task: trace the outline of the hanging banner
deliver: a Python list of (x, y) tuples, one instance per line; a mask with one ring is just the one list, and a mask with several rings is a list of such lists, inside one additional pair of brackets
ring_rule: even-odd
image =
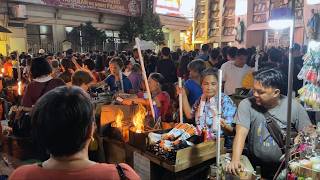
[(141, 14), (141, 0), (19, 0), (17, 1), (36, 4), (41, 4), (51, 6), (56, 6), (61, 7), (78, 9), (87, 10), (91, 10), (108, 13), (118, 14), (128, 16), (140, 16)]

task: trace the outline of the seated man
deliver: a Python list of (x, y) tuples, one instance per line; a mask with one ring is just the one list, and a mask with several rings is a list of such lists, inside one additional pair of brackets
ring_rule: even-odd
[[(266, 117), (270, 118), (272, 116), (274, 121), (278, 126), (279, 131), (283, 134), (287, 126), (287, 97), (282, 95), (282, 90), (285, 82), (282, 74), (279, 70), (273, 68), (269, 69), (262, 69), (255, 73), (254, 78), (253, 97), (245, 99), (240, 103), (235, 119), (236, 125), (236, 135), (234, 139), (232, 159), (231, 163), (227, 166), (227, 170), (235, 175), (244, 167), (240, 162), (240, 157), (244, 148), (246, 139), (248, 136), (248, 142), (249, 158), (254, 167), (259, 166), (261, 167), (262, 178), (272, 179), (280, 165), (280, 159), (283, 154), (283, 149), (280, 148), (281, 145), (277, 139), (272, 136), (268, 129)], [(293, 100), (292, 105), (292, 114), (291, 119), (293, 131), (300, 131), (311, 124), (310, 120), (307, 113), (300, 103)]]

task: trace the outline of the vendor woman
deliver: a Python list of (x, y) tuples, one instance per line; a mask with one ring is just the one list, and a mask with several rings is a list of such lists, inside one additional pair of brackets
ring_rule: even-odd
[[(183, 110), (187, 119), (195, 119), (195, 123), (197, 128), (198, 134), (202, 134), (205, 130), (207, 132), (206, 138), (212, 140), (215, 129), (214, 125), (216, 124), (216, 120), (218, 112), (218, 79), (217, 70), (212, 68), (204, 70), (201, 74), (201, 86), (203, 94), (201, 96), (195, 103), (192, 108), (189, 103), (184, 88), (182, 88), (183, 100)], [(222, 110), (221, 123), (222, 133), (225, 135), (229, 135), (233, 133), (233, 129), (232, 125), (234, 116), (236, 112), (236, 107), (230, 97), (222, 93)], [(225, 136), (225, 147), (231, 147), (231, 139)]]
[[(165, 91), (162, 90), (163, 84), (164, 86), (165, 81), (164, 77), (159, 73), (151, 73), (148, 79), (148, 82), (153, 102), (155, 104), (155, 108), (156, 120), (160, 117), (162, 122), (167, 122), (168, 118), (172, 117), (171, 116), (170, 109), (170, 98), (169, 94)], [(134, 103), (138, 104), (139, 103), (140, 103), (146, 106), (149, 106), (150, 104), (148, 99), (142, 97), (140, 93), (138, 93), (136, 98), (128, 98), (123, 100), (122, 103), (126, 105), (131, 105)], [(166, 123), (162, 123), (162, 127), (164, 124)]]
[(106, 84), (110, 89), (110, 91), (115, 92), (123, 90), (124, 93), (129, 93), (133, 91), (132, 89), (132, 85), (130, 81), (122, 72), (123, 63), (121, 59), (117, 57), (115, 57), (110, 60), (109, 65), (110, 75), (104, 80), (100, 82), (93, 86), (98, 87), (104, 84)]

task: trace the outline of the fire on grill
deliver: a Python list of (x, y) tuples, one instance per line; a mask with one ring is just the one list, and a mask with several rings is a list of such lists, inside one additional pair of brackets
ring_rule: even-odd
[(113, 105), (109, 105), (102, 108), (101, 117), (102, 122), (103, 122), (102, 126), (108, 124), (108, 122), (111, 123), (111, 127), (107, 133), (110, 136), (115, 139), (117, 139), (125, 142), (129, 142), (130, 136), (130, 134), (134, 133), (135, 134), (143, 134), (146, 132), (151, 130), (152, 128), (148, 127), (146, 122), (147, 116), (147, 111), (146, 109), (143, 105), (139, 104), (137, 105), (131, 106)]

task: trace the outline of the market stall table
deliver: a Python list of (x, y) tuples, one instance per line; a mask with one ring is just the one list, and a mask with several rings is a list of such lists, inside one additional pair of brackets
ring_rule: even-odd
[(176, 161), (177, 162), (173, 163), (147, 151), (137, 148), (127, 143), (105, 137), (103, 138), (106, 159), (108, 163), (114, 163), (125, 162), (132, 166), (140, 175), (143, 174), (151, 179), (186, 179), (188, 177), (191, 179), (205, 174), (208, 175), (209, 165), (214, 163), (216, 152), (216, 143), (212, 141), (201, 143), (192, 147), (188, 147), (180, 150), (178, 150)]

